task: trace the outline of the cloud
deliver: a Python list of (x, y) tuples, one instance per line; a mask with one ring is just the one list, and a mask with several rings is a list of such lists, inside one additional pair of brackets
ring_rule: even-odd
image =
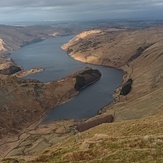
[(9, 0), (6, 0), (1, 2), (1, 6), (0, 7), (48, 7), (55, 6), (53, 7), (58, 6), (66, 6), (77, 5), (81, 3), (86, 3), (86, 1), (84, 0), (76, 1), (78, 0), (11, 0), (13, 1)]
[(18, 20), (23, 19), (43, 20), (41, 19), (52, 20), (70, 20), (77, 19), (77, 20), (86, 18), (84, 19), (109, 18), (123, 18), (147, 16), (151, 17), (152, 15), (156, 15), (160, 17), (159, 15), (163, 14), (163, 4), (162, 0), (139, 0), (135, 1), (127, 0), (2, 0), (0, 7), (0, 21), (4, 19)]
[(124, 6), (124, 5), (128, 6), (132, 6), (137, 4), (144, 5), (153, 5), (157, 4), (162, 3), (162, 0), (139, 0), (135, 1), (127, 0), (92, 0), (11, 0), (3, 0), (1, 3), (0, 7), (2, 8), (3, 7), (47, 7), (68, 6), (75, 6), (73, 5), (80, 7), (80, 5), (87, 5), (91, 7), (92, 6), (99, 5), (99, 4), (104, 6), (106, 5), (115, 6), (120, 5)]

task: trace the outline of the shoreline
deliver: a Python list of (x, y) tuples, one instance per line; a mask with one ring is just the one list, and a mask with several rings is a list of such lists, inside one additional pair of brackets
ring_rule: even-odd
[[(97, 63), (94, 64), (90, 62), (79, 60), (81, 59), (77, 59), (71, 55), (71, 54), (67, 52), (67, 50), (65, 50), (61, 45), (61, 48), (65, 51), (66, 51), (67, 55), (74, 59), (74, 60), (84, 63), (97, 66), (107, 67), (118, 70), (123, 72), (122, 81), (121, 85), (116, 88), (115, 91), (119, 88), (120, 88), (125, 81), (125, 79), (129, 78), (131, 75), (132, 74), (128, 74), (130, 73), (124, 68), (122, 67), (128, 66), (128, 68), (131, 68), (133, 72), (133, 68), (129, 66), (127, 62), (125, 65), (124, 65), (120, 67), (118, 67), (110, 65), (97, 64)], [(114, 92), (112, 96), (114, 100), (115, 98), (114, 97), (115, 92)], [(115, 101), (112, 102), (114, 103)]]

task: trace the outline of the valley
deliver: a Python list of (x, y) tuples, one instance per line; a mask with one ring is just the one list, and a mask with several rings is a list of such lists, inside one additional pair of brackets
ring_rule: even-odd
[[(38, 126), (40, 120), (50, 108), (64, 102), (77, 93), (74, 87), (75, 83), (74, 76), (76, 73), (70, 75), (59, 81), (45, 83), (32, 79), (27, 80), (7, 74), (1, 74), (0, 83), (1, 88), (0, 93), (0, 107), (2, 112), (0, 120), (1, 126), (1, 136), (0, 152), (3, 157), (7, 157), (2, 162), (8, 162), (17, 159), (21, 162), (53, 162), (88, 161), (86, 162), (113, 161), (126, 162), (125, 156), (129, 156), (129, 162), (140, 159), (134, 155), (137, 150), (139, 157), (143, 157), (146, 162), (157, 160), (158, 161), (162, 160), (163, 135), (162, 131), (163, 87), (163, 27), (153, 27), (138, 29), (125, 28), (121, 29), (113, 28), (89, 30), (81, 33), (77, 35), (62, 47), (70, 56), (76, 60), (87, 63), (113, 67), (124, 70), (123, 83), (125, 83), (130, 77), (133, 81), (131, 92), (126, 96), (119, 96), (121, 90), (121, 86), (115, 90), (114, 97), (115, 101), (111, 104), (101, 109), (102, 115), (109, 114), (114, 115), (114, 122), (110, 124), (106, 123), (90, 129), (81, 133), (81, 138), (70, 132), (69, 128), (78, 122), (74, 120), (64, 121), (60, 121), (43, 126)], [(6, 41), (0, 34), (0, 41), (1, 54), (4, 54), (22, 46), (22, 42), (16, 45), (5, 44), (11, 40)], [(1, 57), (0, 71), (17, 65), (11, 61)], [(45, 39), (49, 37), (48, 35), (39, 37)], [(145, 156), (152, 152), (151, 158)], [(27, 41), (31, 40), (27, 37)], [(20, 135), (15, 137), (14, 135)]]

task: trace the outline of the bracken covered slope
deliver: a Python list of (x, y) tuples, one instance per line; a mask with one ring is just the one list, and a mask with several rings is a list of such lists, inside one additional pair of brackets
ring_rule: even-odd
[(25, 128), (29, 125), (35, 122), (39, 121), (40, 118), (44, 116), (47, 112), (48, 111), (55, 106), (67, 100), (76, 92), (74, 88), (75, 82), (74, 78), (72, 77), (68, 77), (61, 81), (51, 82), (47, 83), (43, 83), (36, 80), (29, 80), (21, 79), (14, 77), (0, 75), (0, 109), (1, 113), (0, 120), (0, 139), (5, 137), (6, 138), (11, 134), (16, 135), (18, 134)]

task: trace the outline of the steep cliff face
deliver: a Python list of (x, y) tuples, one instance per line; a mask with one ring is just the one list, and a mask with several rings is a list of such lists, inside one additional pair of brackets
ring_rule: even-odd
[(125, 119), (129, 119), (142, 117), (146, 115), (150, 115), (162, 109), (163, 87), (163, 51), (162, 47), (163, 43), (163, 28), (152, 28), (136, 30), (105, 30), (98, 32), (91, 33), (82, 37), (83, 33), (77, 36), (61, 47), (64, 49), (74, 58), (81, 61), (91, 63), (103, 65), (110, 66), (123, 69), (126, 73), (124, 77), (124, 82), (131, 78), (133, 79), (132, 90), (127, 96), (127, 100), (121, 96), (119, 102), (112, 106), (106, 107), (104, 108), (109, 112), (116, 109), (116, 120)]
[(6, 51), (8, 50), (6, 49), (5, 49), (3, 40), (0, 38), (0, 55), (4, 53)]

